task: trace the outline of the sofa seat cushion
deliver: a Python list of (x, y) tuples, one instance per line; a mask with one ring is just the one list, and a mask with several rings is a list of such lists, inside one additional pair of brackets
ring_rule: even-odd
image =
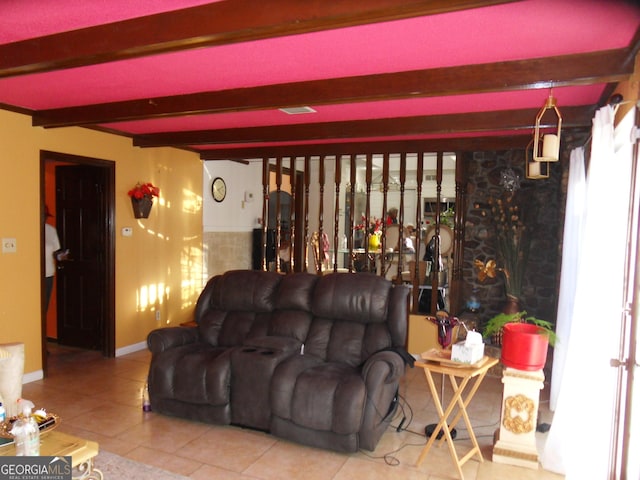
[(299, 355), (283, 362), (275, 371), (272, 383), (272, 408), (275, 415), (305, 428), (330, 432), (345, 435), (358, 432), (361, 426), (366, 397), (366, 388), (358, 369), (342, 363), (325, 362), (311, 355)]
[(216, 347), (200, 342), (175, 348), (154, 357), (150, 370), (150, 384), (154, 386), (153, 394), (163, 398), (172, 399), (196, 404), (219, 405), (225, 405), (229, 403), (230, 395), (230, 349)]

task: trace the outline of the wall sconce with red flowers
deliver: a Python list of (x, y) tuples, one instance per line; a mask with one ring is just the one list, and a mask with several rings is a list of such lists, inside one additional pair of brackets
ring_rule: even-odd
[(148, 218), (153, 204), (153, 197), (157, 197), (159, 194), (159, 188), (150, 183), (142, 183), (138, 182), (128, 193), (131, 199), (134, 216), (136, 218)]

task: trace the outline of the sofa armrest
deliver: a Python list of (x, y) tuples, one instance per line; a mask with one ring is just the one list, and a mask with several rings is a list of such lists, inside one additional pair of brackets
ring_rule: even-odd
[(178, 327), (166, 327), (151, 331), (147, 338), (147, 345), (152, 354), (160, 353), (169, 349), (176, 347), (194, 343), (198, 341), (199, 337), (198, 328)]
[(381, 381), (386, 384), (397, 382), (404, 374), (405, 370), (405, 360), (397, 353), (390, 350), (386, 350), (377, 352), (367, 359), (363, 367), (362, 376), (368, 389), (371, 386), (379, 384)]
[(258, 337), (246, 339), (243, 343), (243, 347), (254, 347), (280, 353), (292, 353), (301, 351), (302, 343), (298, 340), (290, 337), (272, 336), (261, 336), (263, 337)]

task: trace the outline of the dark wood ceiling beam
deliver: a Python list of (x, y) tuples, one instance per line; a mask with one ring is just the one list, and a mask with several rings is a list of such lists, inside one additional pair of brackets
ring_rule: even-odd
[[(420, 116), (335, 122), (228, 129), (197, 131), (169, 132), (134, 136), (134, 146), (149, 147), (238, 143), (272, 142), (396, 136), (405, 135), (436, 134), (456, 134), (472, 132), (485, 132), (507, 130), (532, 130), (539, 109), (524, 109), (427, 116)], [(565, 107), (559, 106), (563, 119), (563, 127), (578, 127), (590, 125), (594, 110), (592, 106)], [(540, 124), (544, 128), (552, 125)]]
[(633, 64), (621, 67), (627, 55), (627, 48), (605, 51), (545, 58), (462, 66), (303, 82), (145, 99), (38, 111), (33, 116), (33, 126), (54, 127), (76, 126), (183, 115), (204, 114), (271, 109), (306, 105), (313, 106), (382, 100), (461, 95), (466, 94), (616, 82), (626, 79), (633, 73)]
[(414, 17), (513, 2), (515, 0), (418, 0), (399, 2), (395, 0), (342, 0), (338, 2), (303, 2), (299, 0), (229, 0), (220, 2), (132, 19), (6, 44), (0, 46), (0, 78), (83, 66), (156, 54), (277, 37)]
[(493, 151), (525, 148), (531, 139), (531, 133), (526, 134), (490, 137), (473, 137), (399, 141), (362, 142), (352, 143), (322, 144), (313, 144), (289, 146), (232, 148), (203, 151), (200, 156), (202, 160), (240, 160), (285, 157), (320, 156), (370, 154), (399, 153), (473, 151)]

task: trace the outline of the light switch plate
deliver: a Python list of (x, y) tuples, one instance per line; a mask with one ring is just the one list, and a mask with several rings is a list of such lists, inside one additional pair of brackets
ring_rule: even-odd
[(17, 251), (17, 242), (15, 238), (2, 238), (2, 253), (16, 253)]

